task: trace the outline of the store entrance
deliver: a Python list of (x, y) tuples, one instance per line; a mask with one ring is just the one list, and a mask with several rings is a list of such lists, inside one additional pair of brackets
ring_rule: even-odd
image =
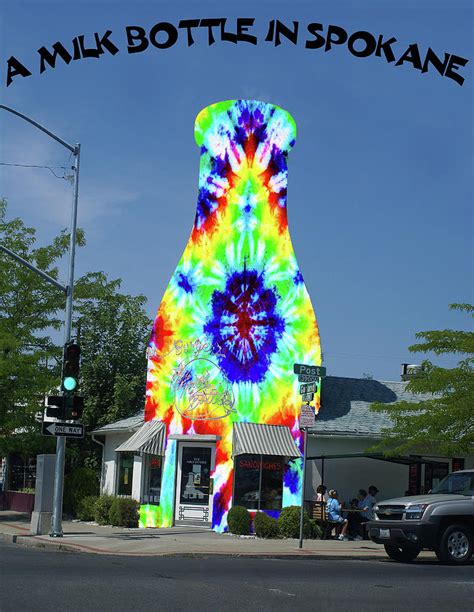
[(211, 473), (214, 469), (215, 455), (215, 446), (210, 444), (181, 442), (178, 448), (178, 460), (176, 478), (175, 525), (196, 525), (211, 526), (212, 519), (213, 482), (211, 478)]

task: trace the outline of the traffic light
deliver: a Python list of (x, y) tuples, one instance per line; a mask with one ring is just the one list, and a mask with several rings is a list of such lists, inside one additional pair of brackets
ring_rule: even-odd
[(82, 416), (84, 408), (84, 398), (76, 395), (68, 394), (64, 397), (65, 401), (65, 407), (64, 418), (67, 420), (79, 420)]
[(62, 379), (62, 389), (68, 394), (74, 394), (78, 386), (80, 363), (80, 346), (73, 342), (72, 342), (65, 345), (64, 354), (64, 359)]
[(64, 418), (64, 396), (48, 396), (46, 401), (47, 405), (46, 412), (47, 417), (60, 419)]

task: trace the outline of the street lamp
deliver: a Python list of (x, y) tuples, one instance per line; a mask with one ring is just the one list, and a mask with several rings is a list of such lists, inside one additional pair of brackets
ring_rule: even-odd
[[(67, 285), (63, 286), (54, 279), (5, 247), (0, 245), (2, 250), (37, 273), (49, 282), (64, 291), (66, 296), (64, 344), (69, 343), (71, 338), (74, 276), (75, 254), (77, 222), (80, 152), (80, 144), (71, 145), (60, 138), (40, 124), (23, 114), (0, 103), (0, 108), (17, 116), (31, 124), (49, 136), (67, 149), (74, 155), (75, 159), (73, 168), (74, 172), (74, 191), (71, 215), (71, 221), (68, 274)], [(66, 438), (58, 435), (56, 446), (56, 456), (52, 523), (50, 537), (62, 537), (62, 507)]]

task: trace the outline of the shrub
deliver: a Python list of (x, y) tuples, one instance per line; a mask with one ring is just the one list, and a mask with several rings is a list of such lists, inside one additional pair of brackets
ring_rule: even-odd
[(239, 535), (250, 535), (251, 517), (249, 511), (245, 508), (241, 506), (234, 506), (229, 510), (228, 517), (228, 528), (230, 532)]
[(277, 538), (279, 535), (278, 520), (268, 515), (263, 512), (257, 512), (254, 518), (254, 527), (255, 533), (258, 537), (265, 538)]
[(86, 496), (80, 500), (77, 510), (76, 514), (77, 518), (83, 521), (94, 521), (95, 519), (96, 504), (99, 499), (97, 496)]
[(138, 502), (130, 498), (121, 498), (117, 497), (113, 499), (109, 512), (109, 519), (111, 524), (115, 526), (128, 527), (138, 527), (139, 518), (138, 509), (139, 505)]
[(322, 529), (321, 525), (317, 523), (315, 519), (309, 519), (310, 530), (309, 537), (312, 539), (320, 539), (322, 536)]
[(95, 506), (95, 520), (98, 524), (103, 525), (110, 524), (109, 514), (112, 503), (115, 497), (110, 495), (103, 495), (97, 499)]
[[(301, 506), (290, 506), (282, 509), (278, 522), (280, 536), (286, 538), (300, 538), (300, 516)], [(311, 528), (310, 525), (310, 520), (306, 511), (304, 511), (303, 528), (303, 536), (307, 539), (310, 535)]]
[(64, 502), (63, 500), (64, 511), (69, 514), (76, 515), (80, 500), (87, 496), (97, 496), (99, 493), (99, 483), (95, 471), (89, 468), (82, 467), (66, 475), (64, 483)]

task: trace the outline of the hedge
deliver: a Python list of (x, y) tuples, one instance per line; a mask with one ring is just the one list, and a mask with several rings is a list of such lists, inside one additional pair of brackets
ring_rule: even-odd
[(249, 511), (244, 507), (238, 506), (234, 506), (229, 510), (228, 517), (228, 528), (230, 532), (239, 535), (250, 535), (251, 517)]
[(115, 497), (110, 495), (102, 495), (97, 501), (95, 507), (95, 521), (100, 525), (106, 525), (111, 524), (109, 516), (110, 508)]
[(138, 527), (139, 517), (138, 510), (139, 506), (138, 502), (130, 498), (121, 498), (117, 497), (113, 499), (109, 512), (109, 519), (111, 524), (115, 526), (127, 527), (131, 528)]
[[(300, 518), (301, 506), (289, 506), (282, 509), (281, 513), (278, 520), (278, 525), (280, 536), (286, 538), (300, 538)], [(310, 520), (306, 511), (304, 511), (303, 526), (303, 537), (308, 538), (311, 536), (311, 527)]]
[(263, 512), (257, 512), (254, 518), (254, 529), (255, 533), (258, 537), (265, 538), (278, 538), (279, 536), (278, 520), (268, 515)]
[(81, 499), (78, 505), (76, 515), (79, 520), (84, 521), (95, 521), (96, 507), (99, 497), (95, 496), (88, 496)]
[(99, 493), (99, 483), (95, 471), (89, 468), (82, 467), (66, 475), (64, 483), (64, 497), (63, 505), (65, 513), (76, 515), (80, 501), (85, 497), (90, 496), (97, 496)]

